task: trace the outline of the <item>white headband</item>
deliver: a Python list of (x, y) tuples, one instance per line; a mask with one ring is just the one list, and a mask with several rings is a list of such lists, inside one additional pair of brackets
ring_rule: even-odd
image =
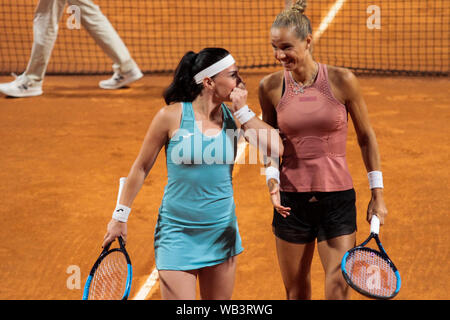
[(235, 62), (234, 58), (230, 54), (208, 67), (196, 74), (194, 77), (195, 82), (198, 84), (202, 83), (203, 79), (206, 77), (211, 77), (215, 75), (234, 64)]

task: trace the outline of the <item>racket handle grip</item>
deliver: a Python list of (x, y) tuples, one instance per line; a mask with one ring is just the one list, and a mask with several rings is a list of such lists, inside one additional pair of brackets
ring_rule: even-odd
[(379, 234), (380, 225), (380, 221), (377, 215), (372, 215), (371, 221), (371, 225), (370, 232), (372, 233)]
[(127, 178), (125, 177), (121, 177), (119, 181), (119, 190), (118, 192), (116, 205), (119, 205), (119, 202), (122, 191)]

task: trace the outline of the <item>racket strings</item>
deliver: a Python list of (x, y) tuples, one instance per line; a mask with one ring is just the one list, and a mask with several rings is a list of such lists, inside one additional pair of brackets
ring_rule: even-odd
[(397, 277), (394, 270), (388, 261), (373, 251), (363, 250), (355, 250), (349, 254), (346, 263), (346, 267), (347, 273), (352, 283), (361, 289), (373, 295), (384, 297), (389, 297), (393, 295), (396, 290), (397, 282)]
[(114, 251), (109, 254), (102, 260), (95, 273), (92, 282), (89, 295), (89, 299), (94, 300), (121, 300), (126, 289), (126, 285), (128, 270), (127, 261), (123, 253), (119, 251)]

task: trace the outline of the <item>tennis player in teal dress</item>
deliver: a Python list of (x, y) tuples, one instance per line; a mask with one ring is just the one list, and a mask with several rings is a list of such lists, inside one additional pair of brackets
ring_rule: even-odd
[(232, 184), (232, 172), (234, 160), (235, 145), (234, 136), (227, 135), (230, 129), (234, 132), (237, 128), (230, 111), (223, 103), (221, 107), (223, 114), (223, 128), (216, 136), (205, 136), (199, 129), (195, 121), (192, 103), (184, 101), (180, 129), (169, 142), (166, 151), (168, 182), (165, 188), (157, 225), (155, 233), (155, 248), (156, 266), (158, 270), (188, 270), (197, 269), (221, 263), (243, 251), (236, 218)]
[[(189, 52), (184, 55), (175, 72), (173, 81), (164, 93), (166, 104), (153, 118), (138, 156), (129, 173), (117, 206), (109, 223), (103, 245), (107, 245), (120, 235), (127, 241), (127, 220), (131, 210), (131, 206), (161, 149), (165, 148), (168, 178), (155, 229), (154, 245), (156, 266), (159, 272), (161, 295), (163, 299), (196, 299), (196, 283), (198, 278), (201, 299), (231, 299), (234, 283), (237, 255), (243, 251), (235, 210), (233, 194), (232, 173), (238, 138), (250, 132), (258, 138), (249, 140), (258, 142), (258, 146), (263, 153), (278, 156), (282, 153), (281, 139), (275, 130), (257, 117), (246, 104), (247, 93), (233, 58), (224, 48), (207, 48), (197, 53)], [(225, 105), (224, 101), (231, 101), (230, 106)]]

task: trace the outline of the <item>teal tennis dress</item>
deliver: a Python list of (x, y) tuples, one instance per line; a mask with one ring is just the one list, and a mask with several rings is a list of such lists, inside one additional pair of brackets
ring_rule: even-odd
[(183, 108), (180, 128), (166, 145), (166, 157), (168, 180), (164, 193), (155, 230), (154, 242), (156, 266), (158, 270), (191, 270), (219, 264), (238, 254), (243, 251), (236, 218), (232, 184), (232, 173), (237, 142), (236, 131), (236, 125), (229, 109), (222, 103), (223, 119), (223, 127), (221, 132), (215, 136), (205, 136), (196, 124), (193, 110), (192, 103), (182, 103)]

